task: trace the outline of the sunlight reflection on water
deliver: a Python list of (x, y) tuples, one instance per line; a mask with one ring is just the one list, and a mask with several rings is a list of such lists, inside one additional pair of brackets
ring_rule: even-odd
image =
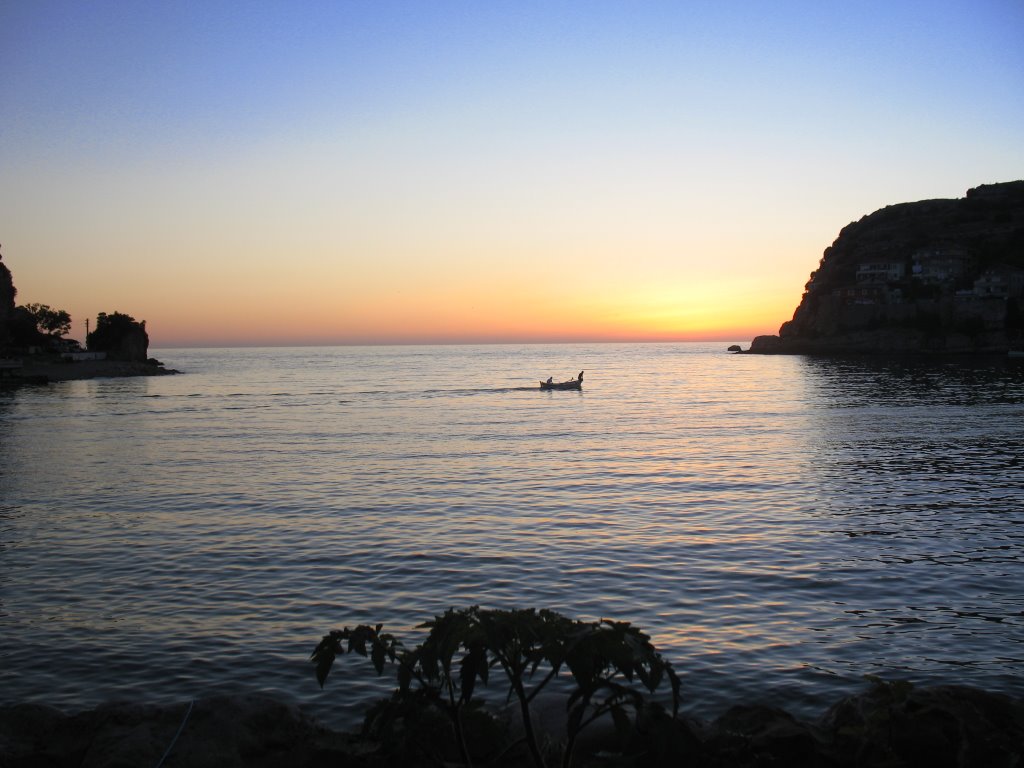
[[(542, 606), (585, 618), (628, 618), (648, 630), (683, 675), (691, 710), (708, 716), (739, 700), (762, 700), (815, 715), (839, 694), (859, 689), (863, 673), (908, 677), (919, 682), (965, 682), (1020, 693), (1024, 630), (1021, 541), (1024, 519), (1024, 366), (984, 362), (826, 360), (724, 355), (720, 344), (162, 351), (159, 356), (188, 376), (75, 382), (0, 394), (0, 687), (6, 700), (39, 700), (77, 707), (120, 696), (172, 701), (231, 686), (281, 691), (327, 713), (345, 690), (343, 715), (385, 689), (363, 670), (338, 671), (320, 694), (306, 659), (326, 630), (369, 620), (403, 632), (452, 605)], [(539, 392), (535, 380), (580, 369), (588, 369), (583, 392)]]

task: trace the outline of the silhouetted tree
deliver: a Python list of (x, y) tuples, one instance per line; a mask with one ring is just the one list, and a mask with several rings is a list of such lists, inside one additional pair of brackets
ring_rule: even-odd
[(70, 332), (71, 326), (71, 317), (68, 312), (64, 310), (54, 309), (47, 305), (38, 303), (30, 303), (20, 308), (29, 313), (34, 319), (36, 326), (40, 332), (52, 336), (59, 337)]
[(10, 342), (13, 346), (21, 348), (44, 345), (49, 338), (39, 330), (36, 319), (28, 309), (22, 306), (17, 306), (11, 314), (8, 323), (8, 333)]

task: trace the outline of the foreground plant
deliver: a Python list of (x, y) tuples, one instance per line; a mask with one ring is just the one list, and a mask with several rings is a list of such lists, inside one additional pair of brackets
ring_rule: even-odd
[(664, 660), (644, 633), (629, 623), (603, 619), (592, 623), (570, 619), (552, 611), (483, 609), (476, 607), (452, 609), (419, 626), (429, 631), (425, 642), (409, 650), (393, 635), (382, 632), (383, 625), (362, 625), (328, 633), (311, 655), (322, 688), (337, 656), (353, 652), (370, 659), (379, 676), (387, 665), (396, 669), (397, 685), (388, 711), (400, 718), (412, 710), (432, 708), (443, 712), (451, 726), (463, 763), (471, 765), (464, 717), (480, 703), (474, 697), (478, 681), (487, 686), (492, 670), (501, 669), (508, 686), (508, 700), (516, 699), (523, 727), (523, 739), (535, 765), (544, 768), (545, 762), (531, 716), (530, 704), (566, 670), (573, 686), (566, 699), (567, 725), (561, 764), (569, 767), (577, 738), (586, 727), (608, 714), (619, 730), (631, 729), (645, 701), (641, 688), (651, 694), (666, 682), (671, 692), (673, 718), (679, 712), (680, 682), (670, 663)]

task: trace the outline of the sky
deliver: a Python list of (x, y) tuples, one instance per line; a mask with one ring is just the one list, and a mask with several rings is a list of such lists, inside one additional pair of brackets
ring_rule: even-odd
[(1024, 178), (1024, 7), (1022, 0), (612, 2), (385, 0), (284, 2), (0, 0), (0, 253), (14, 277), (19, 303), (40, 302), (72, 313), (72, 336), (84, 340), (85, 319), (116, 310), (146, 321), (153, 347), (309, 344), (749, 340), (791, 318), (810, 273), (844, 225), (886, 205), (921, 199), (962, 197), (970, 186)]

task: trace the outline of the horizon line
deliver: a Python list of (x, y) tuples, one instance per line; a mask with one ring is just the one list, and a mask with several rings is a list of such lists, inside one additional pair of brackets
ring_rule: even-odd
[(740, 339), (733, 337), (690, 339), (601, 339), (579, 340), (531, 340), (527, 341), (513, 340), (447, 340), (425, 341), (421, 340), (393, 341), (301, 342), (261, 342), (243, 343), (235, 342), (213, 343), (165, 343), (151, 344), (149, 349), (234, 349), (285, 348), (348, 347), (436, 346), (533, 346), (587, 344), (696, 344), (719, 343), (750, 343), (750, 339)]

